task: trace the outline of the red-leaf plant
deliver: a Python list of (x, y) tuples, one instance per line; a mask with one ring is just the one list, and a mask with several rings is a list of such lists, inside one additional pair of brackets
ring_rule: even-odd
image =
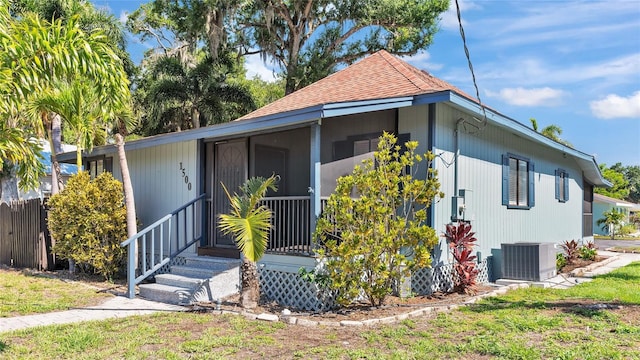
[(477, 269), (476, 256), (472, 254), (476, 240), (475, 233), (471, 231), (471, 225), (463, 222), (459, 222), (456, 224), (448, 224), (444, 235), (447, 239), (452, 254), (455, 261), (454, 266), (455, 273), (454, 278), (454, 290), (460, 293), (475, 294), (477, 291), (477, 277), (479, 270)]
[(561, 248), (564, 250), (566, 259), (568, 264), (573, 264), (579, 257), (579, 246), (578, 242), (574, 239), (570, 241), (564, 241), (562, 245), (561, 243)]

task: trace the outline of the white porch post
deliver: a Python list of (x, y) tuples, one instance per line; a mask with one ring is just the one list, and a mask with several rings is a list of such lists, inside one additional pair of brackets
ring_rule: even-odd
[(321, 161), (320, 157), (321, 145), (321, 134), (320, 121), (312, 125), (310, 129), (310, 185), (309, 189), (310, 201), (310, 232), (309, 236), (311, 237), (315, 231), (317, 220), (321, 212)]

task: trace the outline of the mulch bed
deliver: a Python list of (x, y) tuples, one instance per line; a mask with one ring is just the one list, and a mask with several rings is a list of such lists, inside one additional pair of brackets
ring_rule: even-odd
[[(388, 296), (383, 306), (372, 307), (364, 303), (356, 303), (339, 309), (322, 312), (306, 312), (288, 308), (262, 298), (257, 308), (248, 310), (242, 308), (239, 295), (233, 295), (223, 300), (220, 305), (220, 310), (239, 312), (245, 311), (256, 314), (267, 313), (280, 315), (286, 309), (291, 310), (291, 315), (299, 319), (305, 319), (315, 321), (324, 321), (339, 322), (345, 320), (357, 321), (382, 318), (403, 314), (419, 309), (429, 307), (446, 306), (456, 304), (462, 304), (474, 296), (488, 293), (496, 288), (491, 286), (479, 285), (477, 294), (473, 295), (454, 293), (443, 293), (439, 292), (426, 296), (416, 296), (405, 298), (394, 296)], [(218, 309), (216, 303), (200, 303), (193, 307), (194, 311)]]
[(597, 256), (596, 256), (595, 260), (588, 260), (578, 259), (569, 264), (566, 265), (558, 271), (559, 273), (563, 274), (567, 274), (574, 270), (575, 269), (584, 267), (590, 265), (590, 264), (599, 262), (604, 260), (608, 258), (609, 257)]

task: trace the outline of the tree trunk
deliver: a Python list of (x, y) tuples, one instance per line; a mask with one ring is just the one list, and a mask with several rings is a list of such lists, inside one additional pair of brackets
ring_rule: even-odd
[(192, 110), (192, 125), (194, 129), (200, 128), (200, 114), (198, 110), (194, 107)]
[(124, 140), (121, 134), (116, 134), (115, 136), (122, 176), (126, 209), (127, 213), (127, 232), (129, 238), (137, 233), (136, 215), (135, 204), (133, 193), (133, 189), (130, 177), (124, 146)]
[[(60, 115), (51, 113), (43, 116), (52, 116), (51, 122), (50, 120), (45, 122), (48, 134), (51, 154), (51, 180), (52, 186), (51, 191), (51, 195), (54, 195), (62, 191), (64, 186), (63, 184), (60, 166), (56, 154), (62, 152), (61, 127), (62, 120)], [(75, 261), (72, 259), (68, 259), (69, 263), (69, 273), (75, 273)], [(54, 246), (56, 242), (55, 238), (51, 235), (51, 246)], [(77, 168), (78, 172), (82, 169), (81, 168)]]
[[(56, 154), (62, 152), (61, 129), (61, 117), (57, 114), (49, 114), (48, 116), (53, 116), (52, 120), (50, 123), (50, 127), (47, 127), (50, 145), (51, 159), (51, 168), (52, 184), (51, 195), (56, 194), (63, 189), (63, 185), (60, 167), (59, 163), (58, 163)], [(77, 171), (81, 171), (79, 167)]]
[[(123, 183), (123, 187), (125, 200), (127, 225), (127, 234), (129, 238), (133, 236), (137, 233), (137, 228), (135, 204), (132, 184), (131, 181), (124, 146), (124, 140), (121, 134), (115, 134), (116, 141)], [(135, 258), (138, 259), (138, 248), (134, 243)], [(135, 267), (137, 271), (138, 268), (138, 264), (136, 260)]]
[(256, 263), (252, 262), (242, 255), (241, 276), (241, 284), (242, 288), (241, 293), (241, 303), (243, 308), (251, 309), (256, 308), (258, 304), (260, 291), (259, 288), (259, 281), (257, 271)]

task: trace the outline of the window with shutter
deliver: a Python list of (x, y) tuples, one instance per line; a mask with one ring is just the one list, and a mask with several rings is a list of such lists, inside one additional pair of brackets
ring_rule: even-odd
[(528, 209), (534, 206), (534, 169), (533, 164), (529, 159), (511, 154), (503, 155), (503, 182), (502, 186), (503, 196), (503, 204), (510, 208)]
[(565, 202), (569, 200), (569, 178), (568, 174), (565, 170), (561, 169), (557, 169), (555, 172), (555, 198), (561, 202)]

